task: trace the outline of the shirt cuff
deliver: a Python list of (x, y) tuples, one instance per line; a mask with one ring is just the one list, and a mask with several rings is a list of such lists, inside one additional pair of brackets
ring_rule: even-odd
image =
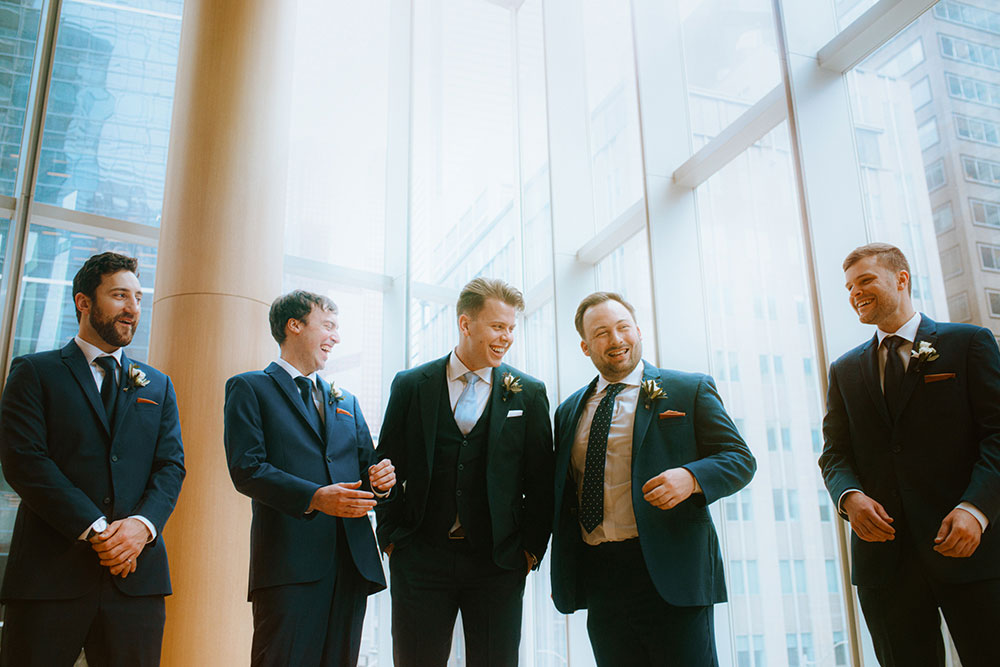
[(146, 542), (147, 544), (151, 542), (155, 539), (157, 535), (157, 531), (153, 525), (148, 519), (143, 516), (139, 515), (132, 515), (127, 518), (133, 518), (138, 520), (144, 524), (150, 532), (150, 536)]
[(87, 541), (91, 532), (100, 533), (107, 529), (107, 522), (106, 517), (102, 516), (85, 529), (78, 538), (78, 540)]
[(837, 505), (838, 512), (841, 514), (845, 514), (843, 507), (843, 500), (848, 494), (856, 492), (861, 493), (860, 489), (852, 488), (844, 491), (838, 500)]
[(973, 515), (979, 523), (984, 533), (990, 523), (989, 522), (988, 518), (977, 508), (969, 502), (962, 502), (957, 505), (956, 509), (962, 509)]

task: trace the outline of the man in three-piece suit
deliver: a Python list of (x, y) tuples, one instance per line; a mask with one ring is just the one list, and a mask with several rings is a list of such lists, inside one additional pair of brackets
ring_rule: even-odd
[(130, 343), (139, 322), (141, 293), (136, 259), (109, 252), (90, 257), (73, 279), (73, 295), (79, 327), (77, 336), (62, 349), (26, 355), (13, 360), (0, 405), (0, 459), (6, 479), (20, 498), (1, 595), (6, 608), (0, 652), (0, 664), (7, 666), (72, 666), (83, 648), (90, 665), (158, 665), (164, 624), (164, 596), (171, 594), (166, 549), (160, 534), (174, 507), (185, 473), (176, 398), (169, 377), (147, 365), (127, 358), (122, 348)]
[(756, 470), (755, 460), (726, 412), (710, 376), (655, 368), (642, 360), (641, 336), (632, 307), (618, 293), (598, 292), (583, 299), (574, 318), (584, 354), (590, 358), (600, 375), (561, 404), (555, 414), (555, 510), (551, 570), (553, 601), (564, 614), (586, 607), (588, 630), (597, 663), (602, 666), (667, 664), (697, 667), (717, 665), (713, 626), (713, 604), (726, 601), (721, 552), (707, 505), (746, 486)]
[(331, 347), (340, 342), (336, 304), (324, 296), (296, 290), (273, 301), (269, 315), (271, 333), (280, 346), (280, 358), (263, 370), (230, 377), (226, 385), (225, 416), (225, 448), (231, 476), (236, 489), (252, 498), (251, 548), (249, 590), (254, 626), (250, 664), (261, 667), (294, 665), (338, 667), (357, 664), (367, 595), (385, 589), (385, 580), (367, 512), (391, 490), (396, 478), (389, 460), (376, 464), (372, 439), (355, 396), (326, 382), (316, 374), (325, 367)]
[(823, 452), (818, 462), (831, 497), (851, 526), (852, 576), (880, 663), (885, 666), (945, 665), (939, 610), (944, 614), (964, 667), (1000, 666), (1000, 644), (994, 635), (1000, 624), (1000, 537), (990, 526), (1000, 518), (1000, 354), (991, 331), (977, 326), (936, 322), (913, 310), (909, 267), (900, 249), (881, 243), (859, 247), (848, 256), (843, 265), (850, 302), (863, 323), (877, 325), (876, 335), (831, 364)]
[(499, 280), (476, 278), (463, 288), (457, 303), (459, 343), (446, 357), (397, 374), (393, 382), (378, 447), (379, 455), (394, 460), (403, 491), (377, 508), (379, 542), (390, 556), (394, 664), (398, 667), (433, 667), (447, 664), (457, 611), (461, 611), (468, 665), (517, 665), (525, 577), (544, 555), (551, 528), (552, 492), (552, 446), (547, 397), (542, 383), (501, 362), (512, 342), (516, 315), (525, 306), (520, 292)]

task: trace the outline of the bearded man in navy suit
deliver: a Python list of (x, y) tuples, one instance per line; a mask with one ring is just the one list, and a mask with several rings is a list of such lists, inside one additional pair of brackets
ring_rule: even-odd
[(176, 398), (169, 378), (149, 365), (127, 359), (122, 348), (131, 342), (139, 321), (142, 295), (136, 259), (108, 252), (90, 257), (73, 279), (73, 295), (79, 327), (77, 336), (62, 349), (22, 356), (13, 361), (0, 404), (0, 459), (6, 479), (20, 498), (1, 595), (6, 608), (0, 654), (3, 666), (72, 666), (83, 647), (89, 665), (159, 665), (164, 619), (164, 597), (171, 593), (166, 551), (161, 532), (176, 503), (185, 473)]
[(665, 664), (704, 667), (718, 665), (714, 638), (713, 605), (727, 600), (719, 542), (706, 506), (747, 486), (755, 471), (756, 462), (724, 408), (711, 376), (660, 369), (642, 360), (642, 340), (632, 306), (616, 293), (598, 292), (583, 299), (574, 318), (584, 354), (589, 357), (600, 374), (562, 403), (555, 413), (555, 513), (551, 571), (553, 599), (558, 610), (566, 614), (586, 607), (588, 631), (597, 663), (602, 666)]
[(331, 348), (340, 341), (337, 306), (326, 297), (298, 289), (273, 301), (269, 315), (271, 333), (280, 347), (280, 357), (264, 370), (245, 373), (230, 378), (226, 385), (225, 418), (225, 448), (231, 476), (236, 489), (252, 498), (251, 550), (249, 588), (254, 624), (251, 665), (265, 667), (284, 667), (290, 665), (338, 667), (357, 664), (367, 596), (386, 587), (368, 512), (376, 505), (376, 496), (386, 497), (395, 483), (394, 469), (389, 459), (376, 464), (372, 439), (356, 398), (345, 390), (326, 383), (317, 373), (325, 367)]
[(965, 324), (938, 323), (913, 310), (909, 266), (901, 250), (888, 244), (874, 243), (855, 249), (842, 263), (850, 302), (863, 323), (877, 325), (876, 335), (831, 364), (824, 432), (825, 444), (819, 462), (828, 491), (841, 514), (851, 523), (852, 578), (882, 666), (942, 666), (946, 663), (938, 610), (943, 613), (964, 667), (1000, 666), (1000, 644), (994, 635), (1000, 624), (1000, 537), (991, 526), (1000, 518), (1000, 353), (989, 329)]

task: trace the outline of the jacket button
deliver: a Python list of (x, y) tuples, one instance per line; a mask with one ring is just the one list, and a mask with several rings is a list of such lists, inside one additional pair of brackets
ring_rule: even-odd
[(458, 469), (459, 470), (461, 471), (464, 470), (464, 464), (459, 464)]
[(456, 495), (459, 496), (463, 495), (461, 489), (460, 489), (456, 491)]
[(103, 500), (103, 504), (108, 505), (112, 504), (111, 503), (111, 499), (109, 497), (105, 497)]
[(111, 457), (111, 461), (113, 462), (117, 462), (118, 460), (118, 459), (117, 455), (112, 455)]
[(332, 458), (330, 456), (326, 456), (326, 461), (328, 462), (332, 462)]
[(462, 447), (467, 446), (468, 442), (467, 440), (463, 440), (462, 443)]
[(893, 445), (892, 452), (895, 453), (900, 453), (901, 451), (901, 447), (898, 445), (894, 446)]

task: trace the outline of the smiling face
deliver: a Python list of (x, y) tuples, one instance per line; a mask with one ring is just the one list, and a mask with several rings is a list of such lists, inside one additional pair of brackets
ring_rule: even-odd
[(845, 270), (845, 286), (849, 293), (849, 301), (862, 323), (875, 325), (884, 331), (891, 333), (896, 331), (914, 315), (908, 287), (910, 277), (907, 271), (901, 270), (897, 272), (879, 263), (877, 256), (872, 255), (860, 259)]
[(337, 313), (314, 305), (308, 316), (303, 319), (290, 318), (286, 324), (286, 338), (281, 347), (281, 356), (304, 375), (308, 375), (325, 367), (331, 350), (340, 340)]
[(112, 352), (116, 349), (128, 345), (132, 340), (140, 319), (142, 291), (138, 278), (133, 272), (125, 270), (103, 276), (92, 298), (80, 292), (74, 296), (75, 305), (80, 312), (79, 334), (81, 338), (107, 352)]
[(585, 355), (589, 356), (595, 366), (604, 378), (610, 382), (617, 382), (623, 379), (633, 371), (641, 359), (642, 354), (641, 333), (628, 309), (620, 301), (608, 300), (591, 307), (584, 312), (582, 321), (584, 336), (581, 347)]
[(487, 298), (479, 311), (474, 314), (461, 313), (458, 318), (460, 338), (456, 351), (459, 358), (466, 367), (473, 371), (488, 367), (498, 367), (513, 341), (513, 332), (516, 325), (516, 308), (499, 299)]

